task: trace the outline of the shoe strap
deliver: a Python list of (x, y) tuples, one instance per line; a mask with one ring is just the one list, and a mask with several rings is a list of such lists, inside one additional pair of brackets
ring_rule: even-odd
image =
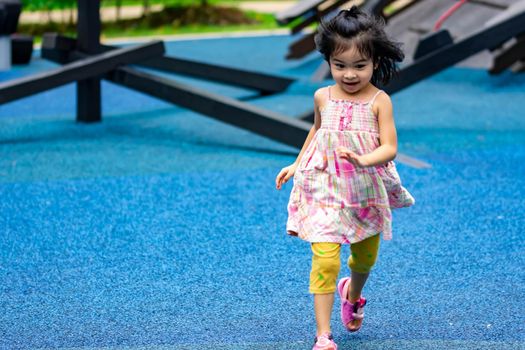
[(315, 342), (317, 343), (317, 342), (320, 338), (324, 338), (328, 340), (333, 340), (333, 337), (331, 333), (324, 333), (315, 338)]
[(360, 299), (353, 304), (353, 311), (352, 316), (354, 319), (358, 319), (360, 320), (364, 318), (364, 307), (366, 304), (366, 299), (362, 297), (360, 297)]

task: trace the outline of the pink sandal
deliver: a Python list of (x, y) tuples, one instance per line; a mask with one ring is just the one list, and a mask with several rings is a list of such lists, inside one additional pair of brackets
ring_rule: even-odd
[(333, 336), (329, 333), (325, 333), (315, 338), (315, 342), (314, 346), (312, 350), (337, 350), (338, 348), (336, 344), (333, 340)]
[[(347, 330), (351, 332), (357, 332), (361, 327), (364, 316), (364, 307), (366, 304), (366, 298), (360, 297), (356, 302), (352, 303), (347, 299), (348, 291), (349, 286), (351, 281), (350, 277), (345, 277), (339, 281), (338, 286), (338, 291), (341, 301), (341, 318), (344, 325)], [(348, 328), (348, 324), (355, 320), (360, 320), (358, 327), (356, 329), (352, 329)]]

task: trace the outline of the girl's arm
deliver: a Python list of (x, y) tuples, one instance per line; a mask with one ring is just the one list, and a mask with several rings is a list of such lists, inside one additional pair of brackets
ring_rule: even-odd
[(323, 97), (323, 89), (318, 89), (314, 95), (314, 123), (310, 130), (304, 143), (299, 154), (294, 162), (290, 165), (282, 169), (276, 178), (276, 188), (281, 189), (282, 185), (288, 181), (294, 174), (297, 167), (304, 153), (308, 147), (315, 134), (320, 127), (321, 123), (319, 108), (323, 103), (322, 99)]
[(393, 115), (393, 109), (390, 97), (386, 94), (382, 92), (376, 99), (374, 111), (378, 115), (378, 119), (380, 138), (380, 146), (372, 152), (364, 155), (359, 155), (346, 148), (339, 148), (338, 151), (340, 157), (344, 158), (353, 163), (354, 165), (362, 167), (368, 167), (380, 165), (387, 163), (395, 158), (397, 153), (397, 135)]

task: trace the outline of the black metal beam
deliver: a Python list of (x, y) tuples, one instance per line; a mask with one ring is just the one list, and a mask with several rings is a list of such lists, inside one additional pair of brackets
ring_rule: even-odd
[(521, 60), (525, 59), (525, 35), (521, 35), (516, 38), (516, 42), (509, 47), (505, 48), (494, 57), (493, 64), (489, 71), (490, 74), (499, 74), (517, 62)]
[(163, 42), (154, 42), (147, 44), (124, 48), (90, 57), (74, 62), (53, 70), (5, 82), (0, 84), (0, 105), (9, 102), (66, 84), (87, 79), (91, 77), (102, 75), (116, 68), (121, 65), (136, 63), (149, 58), (162, 55), (164, 52), (164, 46)]
[(294, 42), (289, 46), (287, 55), (285, 59), (297, 59), (302, 58), (308, 54), (314, 51), (316, 47), (314, 42), (315, 32), (309, 33), (305, 35), (298, 40)]
[[(139, 65), (145, 67), (172, 73), (189, 76), (236, 86), (260, 91), (264, 95), (281, 92), (287, 89), (291, 83), (295, 81), (294, 79), (240, 69), (194, 61), (192, 60), (166, 56), (155, 58), (140, 63)], [(115, 47), (103, 45), (103, 50), (110, 50), (115, 49)]]
[(179, 83), (175, 81), (127, 67), (115, 69), (104, 77), (113, 82), (163, 100), (170, 102), (210, 117), (227, 123), (256, 133), (286, 144), (299, 148), (301, 148), (311, 127), (310, 123), (280, 115), (231, 98), (208, 92)]
[[(191, 60), (167, 56), (162, 56), (140, 62), (137, 65), (144, 67), (172, 73), (204, 79), (208, 81), (216, 81), (225, 84), (256, 90), (263, 95), (278, 93), (286, 90), (296, 79), (223, 66), (210, 64)], [(44, 34), (42, 48), (42, 57), (58, 62), (62, 64), (69, 62), (69, 53), (75, 50), (76, 46), (76, 39), (53, 33)], [(101, 45), (101, 51), (106, 52), (117, 49), (118, 47), (106, 45)]]
[(140, 63), (141, 66), (198, 78), (203, 78), (210, 81), (214, 81), (236, 86), (260, 91), (263, 95), (281, 92), (287, 89), (294, 79), (279, 77), (257, 72), (204, 63), (190, 60), (166, 56), (145, 61)]
[(99, 53), (101, 48), (100, 43), (101, 24), (100, 17), (100, 0), (77, 0), (78, 4), (77, 38), (77, 49), (84, 53), (93, 54)]
[[(183, 107), (213, 118), (248, 130), (294, 147), (301, 148), (311, 127), (310, 123), (280, 115), (243, 102), (182, 84), (167, 78), (125, 67), (117, 69), (103, 76), (103, 78), (118, 84)], [(67, 62), (85, 58), (86, 54), (75, 51), (53, 49), (49, 47), (54, 40), (47, 40), (46, 45), (47, 49), (43, 53), (43, 57), (56, 62), (60, 59)], [(54, 41), (57, 46), (62, 46), (58, 41)]]
[[(96, 54), (100, 52), (100, 35), (101, 29), (100, 12), (100, 0), (78, 0), (77, 42), (77, 49), (85, 53), (92, 54)], [(77, 121), (86, 122), (96, 122), (101, 120), (101, 90), (99, 77), (92, 77), (85, 80), (81, 80), (77, 82)]]

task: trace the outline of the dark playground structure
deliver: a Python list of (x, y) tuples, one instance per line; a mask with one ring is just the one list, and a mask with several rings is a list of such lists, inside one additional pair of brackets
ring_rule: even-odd
[[(311, 77), (323, 60), (315, 51), (300, 61), (284, 61), (288, 47), (297, 37), (288, 35), (197, 38), (136, 46), (126, 44), (114, 49), (100, 45), (96, 54), (86, 52), (85, 30), (76, 39), (47, 35), (42, 53), (62, 66), (34, 56), (31, 65), (0, 73), (0, 238), (0, 349), (167, 350), (298, 350), (311, 349), (315, 326), (308, 286), (311, 254), (307, 244), (285, 234), (291, 180), (282, 191), (275, 191), (274, 178), (280, 168), (296, 160), (297, 149), (219, 121), (221, 113), (238, 125), (259, 122), (260, 131), (279, 132), (286, 127), (262, 117), (269, 108), (291, 124), (311, 108), (313, 91), (334, 81), (311, 82)], [(525, 74), (503, 73), (494, 77), (487, 74), (500, 50), (473, 56), (467, 60), (487, 59), (485, 69), (450, 67), (394, 94), (399, 150), (431, 165), (423, 170), (397, 160), (401, 178), (419, 203), (395, 214), (394, 241), (382, 243), (378, 264), (365, 293), (370, 302), (365, 327), (358, 333), (347, 334), (336, 308), (332, 316), (334, 335), (341, 349), (408, 350), (525, 350), (525, 268), (523, 228), (525, 224), (525, 117)], [(99, 79), (120, 79), (121, 86), (101, 80), (102, 115), (97, 119), (87, 112), (75, 123), (76, 93), (96, 93)], [(251, 91), (160, 72), (161, 67), (226, 81), (236, 86), (251, 84)], [(464, 37), (451, 30), (474, 3), (467, 2), (443, 23), (456, 43)], [(208, 113), (218, 120), (143, 94), (143, 90)], [(264, 76), (280, 79), (283, 90), (261, 86)], [(497, 40), (506, 51), (518, 41), (505, 32)], [(417, 10), (416, 3), (388, 19), (390, 24)], [(14, 99), (69, 81), (65, 86), (17, 100)], [(406, 42), (408, 66), (418, 41)], [(431, 28), (443, 12), (434, 11), (425, 28)], [(469, 31), (482, 30), (486, 20), (481, 18)], [(86, 20), (86, 8), (93, 0), (83, 1), (81, 20)], [(491, 7), (493, 18), (510, 10)], [(270, 73), (248, 78), (249, 69)], [(457, 2), (447, 1), (446, 10)]]
[[(389, 85), (381, 88), (392, 94), (483, 51), (487, 50), (491, 52), (489, 59), (477, 64), (487, 68), (491, 74), (498, 74), (511, 66), (514, 72), (525, 72), (525, 0), (414, 0), (399, 7), (395, 12), (389, 14), (384, 11), (398, 0), (369, 0), (362, 3), (361, 8), (385, 19), (387, 33), (403, 44), (406, 57), (398, 75)], [(291, 30), (291, 34), (297, 34), (311, 24), (336, 15), (340, 7), (349, 1), (303, 0), (293, 7), (279, 14), (277, 20), (282, 24), (297, 22)], [(315, 50), (314, 32), (302, 36), (289, 47), (287, 59), (300, 59)], [(328, 64), (323, 63), (313, 75), (313, 80), (323, 80), (330, 76)], [(313, 113), (309, 113), (301, 117), (306, 120), (313, 120)]]
[[(301, 147), (309, 130), (313, 112), (296, 119), (262, 109), (241, 101), (209, 92), (128, 66), (132, 64), (161, 71), (175, 73), (255, 90), (263, 96), (283, 92), (292, 83), (293, 79), (166, 56), (163, 42), (159, 41), (125, 48), (107, 46), (100, 44), (100, 0), (78, 0), (77, 39), (55, 34), (45, 35), (42, 46), (42, 57), (64, 65), (58, 69), (6, 82), (0, 84), (0, 105), (73, 82), (77, 83), (77, 122), (97, 122), (102, 120), (100, 81), (102, 79), (127, 87), (295, 147)], [(477, 0), (465, 1), (415, 0), (391, 14), (385, 15), (385, 8), (395, 2), (391, 0), (371, 0), (362, 2), (363, 9), (386, 18), (388, 33), (404, 43), (408, 59), (402, 67), (398, 76), (384, 89), (390, 93), (394, 93), (484, 50), (493, 52), (493, 62), (490, 73), (498, 73), (516, 63), (517, 71), (523, 70), (525, 55), (525, 0)], [(326, 16), (333, 16), (346, 1), (332, 1), (327, 7), (324, 0), (305, 0), (277, 16), (280, 23), (299, 22), (292, 28), (292, 33), (298, 33), (307, 26)], [(314, 50), (313, 33), (305, 35), (290, 47), (289, 58), (301, 58)], [(11, 31), (18, 18), (19, 12), (9, 17), (3, 11), (0, 23), (10, 23)], [(314, 75), (315, 80), (329, 77), (327, 65), (323, 63)], [(444, 22), (448, 16), (456, 16), (451, 20)], [(440, 14), (433, 30), (432, 25)], [(443, 22), (446, 28), (440, 29)], [(458, 9), (464, 5), (463, 12)]]
[(16, 0), (2, 0), (0, 3), (0, 37), (4, 36), (8, 38), (10, 42), (10, 64), (29, 64), (33, 50), (33, 38), (30, 36), (16, 33), (18, 22), (22, 7), (20, 1)]

